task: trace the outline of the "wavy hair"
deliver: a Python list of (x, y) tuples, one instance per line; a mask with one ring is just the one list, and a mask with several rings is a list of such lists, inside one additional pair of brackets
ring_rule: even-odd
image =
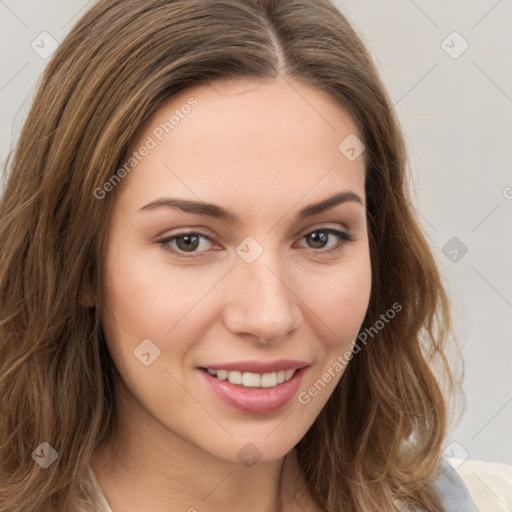
[[(349, 113), (361, 132), (366, 149), (365, 184), (373, 288), (362, 329), (371, 328), (394, 302), (403, 308), (352, 360), (314, 424), (296, 446), (301, 470), (314, 499), (326, 512), (397, 511), (400, 504), (430, 511), (442, 510), (430, 482), (436, 477), (449, 421), (449, 401), (460, 384), (447, 360), (451, 329), (449, 302), (439, 269), (411, 200), (405, 143), (393, 107), (365, 44), (340, 11), (328, 0), (101, 0), (83, 15), (57, 49), (46, 68), (16, 146), (4, 165), (5, 185), (0, 208), (0, 512), (72, 511), (95, 510), (87, 469), (93, 449), (114, 431), (115, 387), (120, 377), (108, 352), (100, 320), (102, 312), (103, 261), (115, 192), (98, 201), (94, 193), (118, 170), (136, 132), (164, 102), (183, 89), (227, 77), (271, 80), (281, 77), (325, 90)], [(30, 455), (44, 441), (60, 453), (56, 461), (43, 471)]]

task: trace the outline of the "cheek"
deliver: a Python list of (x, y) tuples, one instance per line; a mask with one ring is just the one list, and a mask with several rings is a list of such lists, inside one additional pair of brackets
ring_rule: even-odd
[(315, 365), (305, 380), (297, 399), (306, 418), (307, 429), (312, 424), (335, 389), (352, 357), (352, 348), (362, 324), (369, 304), (371, 289), (371, 268), (369, 254), (361, 254), (356, 264), (340, 265), (336, 272), (330, 271), (328, 278), (318, 281), (321, 285), (314, 294), (312, 285), (307, 295), (312, 306), (310, 321), (316, 335)]
[(355, 340), (365, 316), (369, 304), (371, 289), (371, 266), (368, 252), (362, 252), (353, 258), (353, 261), (342, 263), (337, 267), (332, 267), (316, 278), (308, 281), (303, 290), (303, 296), (308, 297), (307, 304), (311, 310), (311, 321), (315, 326), (315, 331), (322, 342), (324, 350), (331, 351), (341, 349), (345, 350)]
[(110, 321), (116, 322), (119, 328), (124, 329), (128, 335), (137, 336), (142, 334), (139, 329), (144, 318), (144, 325), (149, 329), (155, 325), (155, 321), (158, 316), (155, 312), (158, 308), (155, 295), (155, 287), (150, 273), (139, 262), (121, 257), (107, 262), (105, 284), (105, 301), (111, 316)]
[[(188, 324), (186, 314), (191, 307), (188, 300), (176, 283), (176, 276), (172, 277), (174, 288), (166, 286), (171, 279), (149, 258), (144, 259), (138, 255), (136, 250), (130, 248), (112, 252), (106, 256), (104, 289), (105, 313), (101, 319), (109, 351), (116, 367), (127, 387), (140, 403), (149, 404), (157, 402), (163, 408), (179, 405), (185, 398), (179, 391), (179, 387), (170, 375), (162, 372), (170, 366), (169, 361), (177, 357), (181, 357), (186, 348), (190, 329), (185, 332)], [(173, 302), (169, 299), (177, 293), (181, 300)], [(183, 376), (176, 374), (176, 378), (181, 381)]]
[[(105, 301), (119, 327), (124, 328), (134, 339), (155, 337), (162, 338), (186, 313), (190, 307), (189, 302), (194, 300), (194, 293), (190, 293), (190, 286), (185, 286), (186, 277), (178, 272), (171, 273), (162, 264), (162, 259), (157, 247), (140, 247), (135, 243), (120, 245), (113, 244), (112, 252), (106, 254), (105, 267)], [(174, 298), (180, 296), (180, 301)]]
[(172, 366), (171, 362), (180, 358), (186, 357), (187, 352), (204, 337), (205, 324), (202, 320), (200, 303), (202, 298), (215, 283), (216, 276), (207, 275), (203, 276), (195, 269), (183, 267), (172, 269), (165, 261), (157, 248), (140, 247), (137, 243), (123, 245), (114, 239), (111, 251), (106, 253), (105, 264), (104, 299), (106, 312), (103, 316), (102, 321), (109, 349), (116, 364), (122, 373), (141, 370), (141, 365), (134, 353), (143, 341), (149, 339), (160, 352), (153, 366)]

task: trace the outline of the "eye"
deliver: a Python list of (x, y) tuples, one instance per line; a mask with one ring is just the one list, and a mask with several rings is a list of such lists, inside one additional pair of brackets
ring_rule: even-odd
[[(193, 252), (197, 252), (196, 249), (201, 245), (200, 241), (203, 239), (213, 243), (212, 238), (200, 232), (184, 232), (159, 240), (158, 242), (164, 249), (179, 256), (188, 257), (199, 257)], [(170, 245), (175, 242), (176, 243), (177, 249)], [(206, 251), (198, 251), (202, 253)], [(180, 254), (180, 252), (184, 253), (186, 254)]]
[[(190, 258), (195, 258), (200, 257), (202, 253), (209, 252), (205, 250), (201, 251), (196, 251), (201, 245), (201, 239), (211, 243), (215, 242), (212, 238), (200, 232), (183, 232), (156, 241), (165, 250), (181, 257)], [(306, 234), (301, 238), (307, 240), (312, 246), (313, 252), (323, 255), (337, 252), (342, 250), (347, 243), (355, 241), (355, 239), (351, 234), (332, 228), (320, 228)], [(323, 249), (330, 237), (335, 237), (337, 240), (333, 246), (327, 249)]]
[(355, 237), (350, 234), (343, 231), (331, 228), (319, 228), (306, 234), (302, 238), (307, 240), (311, 244), (313, 244), (313, 249), (323, 249), (329, 238), (329, 236), (334, 236), (337, 240), (333, 246), (325, 250), (315, 250), (314, 252), (322, 255), (335, 253), (340, 251), (345, 247), (346, 243), (355, 241)]

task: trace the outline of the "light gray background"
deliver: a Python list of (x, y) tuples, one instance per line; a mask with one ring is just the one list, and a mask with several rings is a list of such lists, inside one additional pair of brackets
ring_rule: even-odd
[[(512, 275), (511, 270), (512, 164), (512, 2), (508, 0), (451, 1), (433, 0), (337, 0), (336, 4), (352, 22), (372, 52), (396, 107), (406, 135), (415, 187), (416, 205), (443, 272), (452, 298), (456, 333), (465, 346), (467, 408), (461, 422), (446, 441), (447, 455), (512, 463)], [(29, 108), (37, 81), (48, 60), (40, 57), (30, 46), (44, 30), (60, 42), (92, 2), (81, 0), (0, 0), (0, 112), (1, 116), (0, 159), (4, 162), (11, 144), (15, 141)], [(443, 248), (454, 236), (456, 245)], [(462, 256), (461, 243), (467, 247), (467, 253)], [(469, 47), (459, 56), (466, 40)], [(455, 31), (462, 36), (450, 36)]]

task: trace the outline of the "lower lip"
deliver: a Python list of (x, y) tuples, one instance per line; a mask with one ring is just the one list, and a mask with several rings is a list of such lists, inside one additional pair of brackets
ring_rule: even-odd
[(301, 383), (306, 366), (297, 370), (291, 379), (275, 386), (268, 388), (244, 387), (240, 385), (235, 385), (226, 380), (222, 381), (210, 375), (206, 370), (198, 369), (210, 385), (215, 394), (225, 403), (245, 413), (258, 414), (270, 413), (280, 409), (289, 402), (298, 391)]

